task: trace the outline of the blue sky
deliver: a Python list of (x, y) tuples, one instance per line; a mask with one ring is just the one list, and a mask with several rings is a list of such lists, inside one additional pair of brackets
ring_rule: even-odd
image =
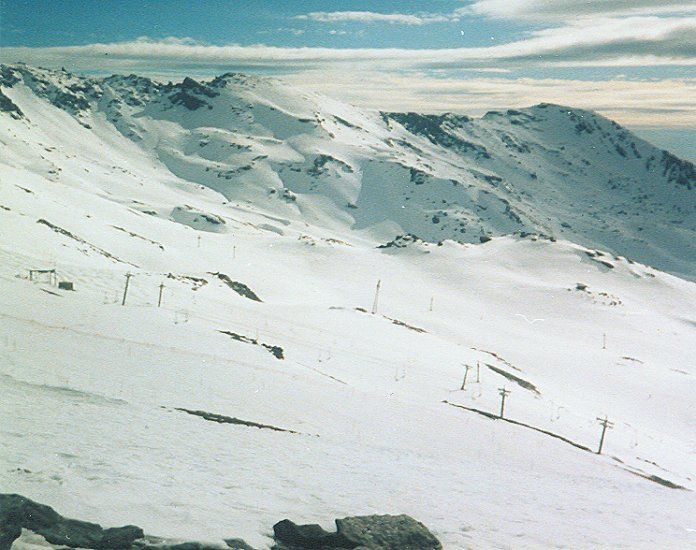
[(0, 57), (3, 62), (23, 61), (43, 66), (60, 67), (86, 74), (134, 72), (164, 79), (178, 79), (186, 75), (205, 77), (232, 70), (281, 75), (294, 84), (370, 108), (463, 112), (476, 115), (493, 108), (516, 107), (546, 101), (592, 109), (647, 133), (659, 128), (660, 141), (676, 135), (676, 146), (684, 147), (684, 133), (696, 128), (696, 0), (459, 0), (403, 1), (151, 0), (0, 0)]
[(362, 12), (411, 14), (450, 13), (466, 4), (453, 0), (443, 0), (431, 2), (401, 1), (372, 2), (245, 0), (205, 0), (197, 2), (181, 0), (58, 1), (40, 0), (2, 0), (3, 31), (0, 42), (3, 46), (31, 46), (80, 45), (95, 42), (116, 42), (147, 36), (155, 39), (173, 36), (187, 37), (213, 44), (239, 43), (245, 45), (263, 43), (276, 46), (381, 47), (447, 48), (465, 46), (488, 46), (493, 38), (504, 40), (520, 36), (528, 28), (527, 24), (504, 21), (485, 20), (474, 16), (460, 16), (460, 21), (445, 21), (429, 24), (365, 24), (364, 20), (333, 21), (328, 29), (326, 22), (297, 18), (310, 13)]

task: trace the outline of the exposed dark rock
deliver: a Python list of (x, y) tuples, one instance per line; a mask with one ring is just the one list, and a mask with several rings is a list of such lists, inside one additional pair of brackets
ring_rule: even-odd
[(311, 549), (334, 548), (354, 548), (356, 545), (349, 545), (348, 541), (344, 541), (339, 538), (338, 533), (329, 533), (316, 524), (298, 525), (287, 519), (279, 522), (273, 526), (274, 534), (275, 539), (281, 543), (275, 546), (278, 550), (287, 548), (290, 549)]
[(428, 332), (424, 329), (411, 325), (397, 319), (392, 318), (385, 316), (384, 316), (387, 320), (391, 321), (394, 324), (408, 329), (419, 333), (426, 333)]
[(211, 274), (217, 277), (224, 283), (238, 294), (253, 301), (262, 302), (262, 300), (245, 284), (237, 281), (233, 281), (230, 277), (223, 273), (217, 272)]
[(233, 550), (255, 550), (243, 540), (238, 538), (231, 538), (223, 540), (227, 545), (227, 546)]
[(192, 290), (194, 291), (198, 290), (208, 284), (207, 280), (203, 278), (191, 276), (181, 275), (176, 275), (171, 273), (167, 273), (167, 278), (180, 281), (185, 282), (192, 285)]
[(129, 547), (133, 541), (142, 537), (143, 535), (143, 531), (140, 527), (134, 526), (127, 526), (123, 527), (105, 529), (102, 535), (101, 541), (98, 548), (120, 549)]
[(10, 114), (13, 118), (18, 119), (24, 118), (24, 115), (20, 108), (7, 96), (0, 90), (0, 112), (5, 112)]
[(473, 412), (491, 419), (493, 420), (497, 420), (529, 429), (533, 430), (564, 442), (584, 451), (589, 452), (595, 452), (585, 446), (560, 435), (531, 425), (508, 418), (504, 418), (492, 413), (475, 408), (453, 403), (446, 400), (442, 402), (451, 406)]
[[(680, 490), (689, 491), (689, 489), (683, 486), (661, 477), (653, 474), (647, 474), (636, 470), (630, 467), (625, 467), (621, 466), (621, 468), (629, 472), (630, 473), (648, 480), (663, 486), (667, 488)], [(623, 462), (615, 457), (614, 457), (613, 458), (619, 462)], [(655, 464), (654, 462), (651, 464)]]
[(221, 331), (220, 332), (229, 336), (235, 340), (238, 341), (264, 347), (266, 349), (273, 355), (280, 360), (284, 359), (284, 355), (283, 348), (279, 346), (271, 345), (260, 342), (256, 339), (245, 336), (229, 331)]
[(284, 359), (284, 355), (283, 350), (280, 346), (275, 346), (262, 343), (261, 342), (261, 346), (268, 350), (268, 351), (278, 359)]
[(541, 393), (538, 390), (535, 385), (517, 376), (507, 372), (500, 368), (486, 363), (486, 366), (493, 371), (524, 388), (538, 395)]
[(51, 99), (52, 104), (57, 107), (73, 113), (79, 113), (87, 111), (89, 109), (90, 105), (89, 101), (82, 96), (74, 93), (65, 92), (57, 90)]
[(673, 182), (686, 187), (689, 190), (696, 189), (696, 166), (692, 163), (679, 158), (666, 151), (662, 151), (662, 157), (660, 160), (663, 170), (663, 174), (669, 182)]
[(427, 181), (430, 176), (425, 172), (412, 167), (409, 168), (410, 176), (410, 181), (416, 185), (422, 185), (427, 182)]
[(153, 240), (130, 231), (118, 226), (112, 225), (112, 227), (133, 237), (138, 239), (143, 240), (160, 248), (160, 250), (164, 251), (164, 246), (159, 243)]
[(4, 65), (0, 65), (0, 85), (7, 87), (12, 87), (21, 80), (17, 75), (17, 71), (12, 67), (2, 64)]
[(44, 225), (48, 227), (57, 233), (63, 235), (80, 243), (86, 246), (92, 250), (116, 262), (123, 263), (136, 267), (138, 266), (127, 261), (121, 259), (103, 249), (92, 244), (67, 230), (52, 223), (44, 219), (38, 219), (36, 223)]
[(206, 105), (210, 110), (213, 106), (199, 96), (204, 96), (210, 98), (217, 97), (219, 93), (210, 87), (200, 83), (188, 77), (186, 77), (182, 83), (172, 87), (177, 91), (168, 97), (173, 104), (179, 104), (185, 107), (189, 110), (195, 110)]
[(204, 106), (212, 107), (209, 103), (193, 95), (184, 92), (180, 91), (168, 97), (173, 104), (183, 105), (187, 109), (192, 111)]
[(329, 155), (321, 154), (313, 160), (313, 166), (307, 170), (308, 175), (318, 176), (328, 172), (327, 164), (337, 166), (346, 172), (353, 173), (354, 171), (353, 167), (347, 163)]
[(349, 548), (408, 550), (418, 550), (441, 549), (442, 545), (423, 524), (406, 515), (370, 515), (372, 516), (350, 517), (336, 520), (338, 535), (353, 544)]
[[(221, 550), (222, 544), (194, 542), (185, 542), (145, 535), (140, 527), (130, 525), (122, 527), (103, 529), (100, 525), (63, 517), (52, 508), (16, 494), (0, 494), (0, 550), (9, 550), (25, 529), (41, 536), (50, 544), (62, 547), (105, 550)], [(393, 550), (437, 550), (442, 548), (440, 543), (423, 524), (406, 515), (374, 515), (336, 519), (337, 532), (328, 532), (316, 524), (298, 525), (286, 519), (273, 526), (276, 550), (330, 549)], [(231, 550), (255, 550), (241, 538), (228, 538), (223, 541)], [(203, 412), (178, 409), (195, 415)], [(203, 413), (217, 418), (229, 418)], [(246, 423), (259, 427), (268, 426)]]
[(410, 233), (405, 234), (396, 236), (393, 240), (381, 245), (377, 246), (378, 249), (393, 248), (403, 248), (407, 247), (411, 244), (425, 243), (424, 241), (415, 235)]
[(382, 112), (381, 117), (388, 125), (392, 121), (399, 123), (411, 133), (422, 136), (435, 144), (450, 148), (464, 153), (471, 152), (475, 154), (476, 158), (492, 158), (484, 146), (466, 140), (455, 134), (456, 130), (465, 126), (470, 123), (472, 119), (466, 116), (447, 113), (439, 115), (410, 112), (403, 113), (389, 112)]
[(123, 527), (104, 529), (97, 524), (65, 518), (48, 506), (37, 503), (25, 497), (15, 494), (0, 494), (0, 540), (3, 544), (9, 542), (9, 546), (0, 546), (0, 548), (10, 548), (11, 544), (21, 533), (22, 528), (27, 529), (44, 537), (48, 543), (76, 548), (83, 548), (100, 550), (129, 548), (134, 541), (144, 536), (142, 529), (131, 525)]
[(296, 434), (301, 433), (295, 431), (281, 428), (274, 426), (243, 420), (237, 418), (208, 412), (199, 410), (192, 410), (184, 408), (176, 408), (174, 409), (191, 415), (198, 416), (212, 422), (233, 424), (262, 429), (267, 429), (280, 432), (284, 432)]
[(297, 201), (297, 196), (291, 191), (287, 189), (283, 189), (279, 196), (282, 199), (289, 203), (292, 203)]
[(8, 550), (11, 548), (13, 541), (21, 536), (22, 527), (17, 523), (7, 522), (4, 516), (0, 515), (0, 550)]
[(299, 550), (312, 549), (344, 549), (379, 550), (433, 550), (442, 548), (440, 543), (423, 524), (406, 515), (374, 515), (370, 516), (350, 517), (336, 520), (337, 533), (329, 533), (317, 525), (297, 525), (286, 519), (274, 525), (274, 535), (278, 544), (274, 547), (278, 550), (289, 549)]
[(211, 98), (218, 96), (220, 92), (217, 92), (205, 85), (200, 83), (189, 77), (186, 77), (180, 85), (181, 89), (204, 95)]
[(520, 153), (530, 153), (531, 151), (529, 147), (524, 143), (519, 142), (511, 135), (503, 132), (499, 132), (499, 136), (501, 140), (508, 149), (512, 149)]
[(350, 128), (362, 130), (362, 128), (338, 116), (334, 115), (333, 118), (336, 122)]

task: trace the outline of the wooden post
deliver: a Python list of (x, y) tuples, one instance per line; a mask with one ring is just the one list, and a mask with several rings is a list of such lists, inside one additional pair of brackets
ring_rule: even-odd
[(471, 366), (469, 365), (464, 365), (465, 367), (465, 372), (462, 384), (460, 389), (465, 391), (465, 387), (469, 371), (471, 368)]
[(200, 248), (201, 242), (201, 236), (199, 235), (197, 235), (197, 247)]
[(430, 301), (429, 310), (431, 312), (433, 311), (434, 297), (431, 297)]
[(372, 309), (372, 314), (376, 314), (377, 313), (378, 305), (379, 292), (381, 284), (381, 278), (377, 283), (376, 287), (375, 296)]
[(603, 347), (602, 349), (606, 350), (606, 333), (603, 333)]
[(481, 362), (477, 361), (477, 374), (476, 383), (480, 383), (480, 363)]
[(159, 286), (158, 306), (158, 309), (161, 305), (163, 293), (164, 285), (163, 281)]
[(601, 455), (604, 442), (606, 431), (607, 429), (611, 429), (614, 425), (613, 422), (608, 421), (608, 417), (602, 418), (604, 419), (598, 417), (597, 419), (602, 426), (602, 430), (598, 450), (596, 454)]
[(127, 294), (129, 286), (129, 281), (132, 276), (132, 274), (130, 273), (125, 274), (126, 280), (122, 301), (122, 306), (125, 306), (126, 302)]
[(511, 391), (504, 388), (499, 388), (499, 393), (501, 396), (501, 407), (500, 411), (499, 418), (504, 418), (504, 410), (506, 397), (511, 393)]

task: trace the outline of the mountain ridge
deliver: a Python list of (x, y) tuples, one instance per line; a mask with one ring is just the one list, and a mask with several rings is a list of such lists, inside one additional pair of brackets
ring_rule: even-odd
[[(223, 539), (233, 532), (258, 549), (275, 546), (267, 527), (283, 516), (322, 523), (347, 514), (405, 513), (424, 521), (447, 549), (573, 547), (693, 547), (696, 367), (693, 360), (696, 284), (689, 281), (692, 191), (665, 176), (656, 148), (625, 137), (610, 123), (552, 106), (490, 115), (484, 120), (368, 112), (267, 80), (230, 76), (216, 86), (191, 81), (176, 87), (128, 76), (97, 85), (62, 73), (4, 70), (2, 88), (10, 110), (0, 114), (0, 385), (0, 486), (20, 495), (100, 525), (130, 525), (183, 541)], [(632, 252), (671, 268), (683, 278), (640, 263)], [(598, 454), (601, 429), (598, 417), (613, 423)], [(43, 543), (25, 536), (17, 545)]]
[(179, 83), (161, 83), (135, 75), (90, 78), (22, 65), (3, 65), (0, 71), (0, 108), (13, 119), (33, 124), (24, 103), (31, 95), (67, 113), (90, 132), (100, 116), (110, 123), (98, 131), (103, 134), (116, 132), (134, 143), (177, 178), (212, 189), (230, 201), (249, 201), (263, 211), (329, 228), (349, 227), (381, 243), (407, 233), (434, 243), (447, 239), (474, 243), (500, 234), (535, 233), (601, 248), (692, 279), (696, 262), (696, 213), (692, 193), (696, 186), (695, 165), (650, 145), (616, 123), (592, 112), (543, 102), (528, 108), (489, 112), (477, 119), (452, 113), (441, 114), (370, 112), (286, 86), (280, 79), (229, 73), (201, 82), (188, 77)]

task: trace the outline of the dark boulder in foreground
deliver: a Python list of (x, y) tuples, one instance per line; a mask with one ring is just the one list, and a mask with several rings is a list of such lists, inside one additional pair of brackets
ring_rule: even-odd
[[(254, 550), (244, 540), (232, 537), (213, 544), (179, 541), (145, 535), (140, 527), (130, 525), (121, 527), (103, 529), (100, 525), (63, 517), (50, 507), (16, 494), (0, 494), (0, 550), (10, 550), (14, 541), (21, 537), (23, 529), (39, 535), (54, 547), (105, 550), (216, 550), (224, 549), (241, 550)], [(337, 532), (327, 532), (319, 524), (298, 525), (286, 519), (274, 525), (275, 550), (331, 549), (380, 550), (441, 550), (441, 544), (423, 524), (406, 515), (372, 515), (336, 519)]]
[(278, 550), (330, 549), (393, 550), (437, 550), (442, 548), (441, 544), (423, 524), (406, 515), (374, 515), (370, 516), (350, 517), (342, 519), (336, 519), (337, 533), (329, 533), (317, 525), (297, 525), (287, 519), (274, 525), (274, 535), (278, 544), (274, 547)]
[(389, 515), (371, 515), (373, 516), (351, 517), (336, 520), (338, 534), (361, 547), (378, 549), (422, 550), (439, 549), (443, 548), (440, 543), (423, 524), (406, 515), (393, 516)]
[(280, 550), (284, 549), (327, 548), (352, 548), (355, 546), (347, 546), (348, 542), (341, 539), (337, 533), (330, 533), (324, 530), (321, 526), (314, 524), (298, 525), (288, 519), (284, 519), (273, 526), (274, 538), (280, 543), (273, 548)]
[(157, 537), (145, 536), (141, 527), (131, 526), (104, 529), (100, 525), (63, 517), (50, 507), (35, 502), (25, 497), (15, 494), (0, 494), (0, 550), (10, 550), (14, 541), (20, 537), (24, 529), (40, 535), (49, 543), (56, 546), (96, 550), (216, 550), (226, 547), (235, 550), (254, 550), (241, 539), (227, 539), (219, 545), (211, 545), (195, 542), (177, 542)]
[(20, 536), (22, 527), (42, 536), (50, 543), (75, 548), (85, 548), (98, 550), (129, 548), (134, 541), (145, 536), (141, 528), (134, 526), (129, 526), (106, 529), (97, 524), (65, 518), (48, 506), (40, 504), (16, 494), (0, 494), (0, 550), (11, 547), (13, 541)]

